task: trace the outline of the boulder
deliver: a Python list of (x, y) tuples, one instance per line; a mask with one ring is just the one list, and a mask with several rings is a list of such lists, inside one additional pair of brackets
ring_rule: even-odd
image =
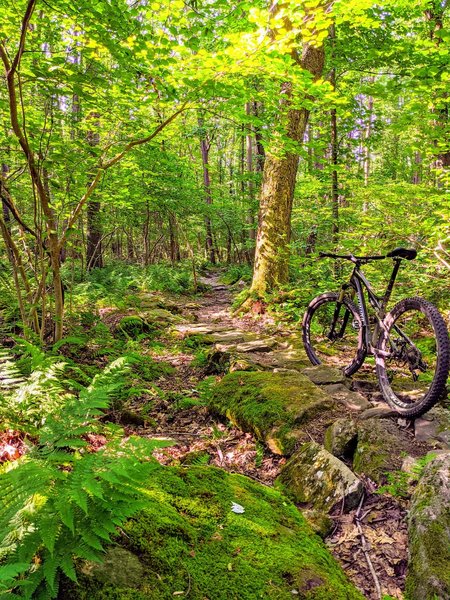
[(359, 474), (364, 474), (377, 483), (381, 483), (384, 479), (386, 471), (392, 471), (397, 470), (401, 467), (403, 448), (399, 430), (393, 422), (389, 420), (381, 420), (377, 418), (371, 418), (358, 423), (358, 441), (353, 460), (353, 470)]
[(322, 365), (313, 366), (302, 369), (302, 374), (306, 375), (311, 381), (317, 385), (342, 384), (347, 381), (345, 376), (342, 371), (336, 368), (326, 366), (321, 364)]
[(225, 376), (215, 387), (209, 401), (210, 408), (227, 417), (242, 430), (251, 432), (260, 440), (265, 442), (274, 453), (287, 455), (292, 454), (301, 435), (301, 427), (319, 414), (329, 410), (333, 405), (332, 399), (302, 374), (263, 372), (236, 371)]
[(350, 419), (342, 418), (337, 420), (326, 430), (324, 442), (325, 449), (335, 456), (338, 457), (351, 458), (353, 455), (356, 448), (358, 432), (354, 421)]
[(363, 492), (363, 486), (361, 482), (344, 463), (315, 442), (308, 442), (303, 445), (287, 462), (283, 467), (277, 481), (294, 501), (302, 504), (306, 503), (319, 513), (328, 513), (337, 504), (342, 505), (348, 510), (357, 506)]
[(408, 521), (409, 551), (409, 559), (406, 583), (406, 597), (410, 600), (421, 600), (425, 599), (446, 600), (450, 597), (450, 453), (444, 453), (437, 456), (425, 466), (419, 482), (412, 495)]
[[(114, 573), (100, 581), (90, 573), (78, 572), (78, 584), (64, 583), (59, 596), (61, 600), (170, 600), (178, 596), (198, 600), (208, 599), (221, 600), (253, 600), (257, 598), (288, 600), (294, 597), (316, 600), (331, 598), (338, 600), (363, 600), (363, 596), (347, 579), (342, 569), (321, 540), (312, 530), (296, 507), (278, 491), (259, 484), (245, 477), (211, 467), (196, 466), (185, 468), (160, 467), (146, 485), (146, 504), (142, 512), (122, 525), (118, 541), (133, 555), (139, 556), (143, 568), (133, 572), (129, 579), (117, 580)], [(129, 562), (127, 553), (127, 561), (116, 566), (116, 571), (127, 575)]]

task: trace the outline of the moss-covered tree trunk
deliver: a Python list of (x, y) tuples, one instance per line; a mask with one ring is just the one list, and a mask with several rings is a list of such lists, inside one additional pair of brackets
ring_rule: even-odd
[[(253, 277), (251, 291), (259, 296), (287, 282), (288, 278), (289, 249), (292, 207), (299, 156), (298, 152), (288, 151), (281, 155), (267, 152), (264, 163), (263, 180), (260, 201), (260, 208)], [(289, 108), (294, 90), (286, 84), (281, 91), (280, 114), (287, 112), (286, 121), (286, 135), (298, 144), (302, 144), (310, 112), (307, 108)], [(304, 43), (302, 55), (295, 55), (294, 59), (298, 66), (311, 72), (315, 80), (319, 78), (322, 72), (324, 61), (324, 47), (315, 47)]]

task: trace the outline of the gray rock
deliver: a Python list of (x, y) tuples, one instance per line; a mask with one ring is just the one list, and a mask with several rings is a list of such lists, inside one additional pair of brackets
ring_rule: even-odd
[(339, 383), (337, 384), (332, 384), (324, 386), (324, 390), (335, 400), (341, 403), (349, 409), (356, 411), (363, 411), (369, 409), (371, 406), (370, 402), (360, 393), (349, 390), (345, 385)]
[(238, 353), (257, 352), (270, 352), (276, 344), (276, 340), (273, 338), (264, 338), (262, 339), (245, 342), (236, 346), (236, 350)]
[[(353, 459), (353, 470), (359, 474), (364, 474), (377, 483), (384, 481), (386, 471), (394, 471), (399, 469), (401, 465), (401, 457), (405, 447), (404, 439), (397, 427), (392, 421), (376, 418), (371, 418), (357, 423), (358, 435), (358, 441), (356, 450)], [(407, 448), (411, 442), (407, 442)]]
[(103, 584), (108, 584), (123, 588), (136, 588), (140, 586), (144, 573), (144, 568), (137, 556), (131, 552), (123, 548), (117, 546), (108, 548), (104, 556), (104, 561), (100, 564), (95, 562), (87, 561), (82, 564), (81, 569), (82, 574), (88, 577), (92, 577), (97, 582)]
[(336, 504), (343, 505), (346, 510), (357, 506), (363, 491), (363, 484), (345, 464), (318, 444), (314, 442), (308, 442), (301, 447), (288, 461), (283, 467), (277, 481), (296, 502), (309, 504), (314, 510), (327, 514)]
[(438, 432), (438, 428), (439, 424), (433, 420), (426, 420), (422, 418), (417, 418), (414, 423), (414, 433), (416, 440), (420, 442), (424, 442), (428, 441), (432, 439), (436, 439)]
[(347, 380), (343, 373), (339, 369), (331, 367), (324, 365), (318, 365), (305, 368), (301, 372), (317, 385), (324, 385), (344, 383)]
[(356, 449), (357, 437), (358, 433), (355, 423), (350, 419), (341, 418), (337, 420), (327, 429), (325, 434), (324, 445), (327, 451), (337, 457), (351, 457)]
[(398, 413), (392, 409), (387, 405), (382, 406), (377, 406), (366, 410), (359, 415), (359, 419), (364, 420), (375, 418), (382, 419), (386, 419), (392, 417), (398, 416)]
[(408, 522), (409, 548), (409, 560), (406, 584), (406, 597), (410, 600), (422, 600), (426, 599), (443, 600), (450, 598), (450, 453), (444, 453), (439, 455), (426, 465), (418, 484), (413, 493), (410, 508)]

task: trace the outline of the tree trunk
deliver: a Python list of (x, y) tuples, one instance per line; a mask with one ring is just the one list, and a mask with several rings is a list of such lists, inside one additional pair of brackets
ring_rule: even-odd
[[(332, 211), (332, 240), (335, 245), (338, 241), (339, 227), (339, 200), (338, 177), (338, 172), (337, 168), (338, 162), (338, 147), (337, 124), (337, 113), (336, 108), (332, 108), (330, 112), (331, 120), (331, 152), (332, 174), (331, 189)], [(330, 29), (330, 37), (332, 48), (332, 57), (334, 60), (335, 30), (334, 23)], [(330, 82), (335, 92), (336, 89), (336, 70), (334, 66), (331, 71)]]
[[(103, 267), (102, 239), (101, 206), (100, 202), (90, 199), (87, 206), (87, 236), (86, 263), (87, 269), (90, 270)], [(92, 130), (88, 131), (87, 138), (89, 145), (93, 147), (99, 145), (100, 138), (98, 130), (99, 126), (99, 113), (92, 113), (89, 119), (95, 119)], [(90, 179), (88, 186), (92, 183)]]
[[(210, 176), (209, 165), (209, 157), (210, 143), (203, 131), (204, 125), (204, 119), (200, 115), (198, 118), (198, 124), (200, 131), (201, 138), (200, 139), (200, 146), (202, 159), (203, 179), (205, 201), (208, 206), (212, 205), (212, 200)], [(205, 218), (206, 236), (206, 246), (207, 258), (212, 264), (216, 264), (216, 258), (212, 233), (212, 226), (210, 218), (208, 214)]]
[[(288, 282), (289, 250), (288, 246), (290, 239), (292, 205), (299, 158), (298, 154), (290, 151), (281, 155), (277, 154), (267, 153), (264, 166), (260, 205), (259, 222), (256, 245), (254, 270), (251, 291), (261, 295)], [(283, 86), (280, 107), (282, 111), (287, 109), (287, 121), (286, 130), (287, 136), (295, 142), (302, 144), (309, 116), (309, 110), (305, 108), (299, 109), (289, 109), (291, 90), (288, 86)], [(324, 49), (304, 44), (302, 57), (294, 57), (300, 67), (311, 72), (315, 80), (321, 75), (324, 62)]]

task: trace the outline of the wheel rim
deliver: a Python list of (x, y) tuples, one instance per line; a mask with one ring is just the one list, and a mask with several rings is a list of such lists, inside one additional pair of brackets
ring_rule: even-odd
[(353, 363), (358, 355), (359, 343), (361, 331), (359, 317), (351, 312), (346, 306), (341, 305), (334, 332), (332, 328), (333, 319), (336, 307), (336, 301), (324, 301), (316, 307), (308, 325), (309, 329), (308, 333), (310, 350), (317, 363), (339, 368), (346, 368)]
[[(432, 387), (438, 364), (438, 349), (434, 327), (429, 317), (422, 311), (412, 308), (404, 311), (393, 321), (389, 328), (389, 335), (384, 335), (380, 350), (387, 355), (382, 358), (382, 384), (392, 403), (403, 409), (410, 409), (422, 403), (429, 393)], [(401, 332), (396, 331), (397, 327)]]

